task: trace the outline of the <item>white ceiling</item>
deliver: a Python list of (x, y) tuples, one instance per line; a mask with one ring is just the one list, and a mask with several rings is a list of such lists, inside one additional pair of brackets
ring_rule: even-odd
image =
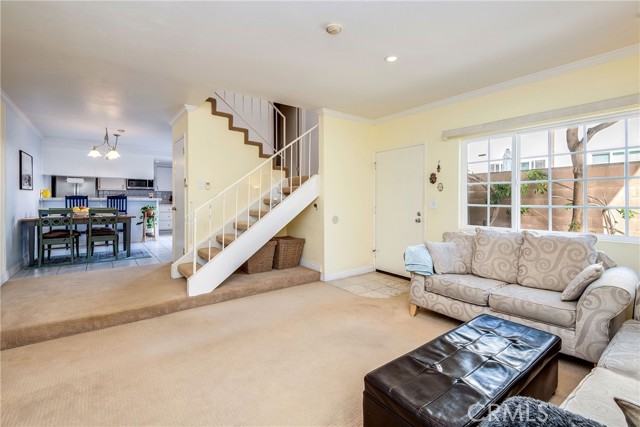
[[(640, 3), (635, 1), (475, 2), (364, 2), (360, 1), (238, 2), (23, 2), (1, 1), (1, 89), (19, 106), (46, 138), (101, 142), (104, 127), (127, 130), (119, 144), (149, 148), (167, 153), (170, 145), (170, 120), (183, 104), (200, 105), (217, 87), (312, 109), (325, 108), (374, 119), (638, 44), (640, 31)], [(325, 24), (338, 21), (345, 28), (338, 37), (324, 33)], [(382, 58), (391, 54), (399, 56), (397, 63), (387, 64)]]

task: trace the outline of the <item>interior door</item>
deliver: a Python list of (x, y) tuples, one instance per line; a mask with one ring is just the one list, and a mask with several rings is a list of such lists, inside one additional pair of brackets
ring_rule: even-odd
[(185, 252), (186, 221), (185, 194), (186, 190), (185, 185), (185, 146), (184, 137), (178, 140), (174, 143), (172, 164), (173, 180), (173, 207), (172, 205), (173, 216), (172, 220), (173, 224), (172, 241), (172, 256), (174, 261), (181, 257)]
[(404, 268), (403, 254), (406, 247), (424, 242), (424, 236), (425, 218), (423, 214), (424, 200), (424, 147), (420, 145), (376, 153), (375, 226), (376, 244), (375, 269), (407, 277), (410, 277)]

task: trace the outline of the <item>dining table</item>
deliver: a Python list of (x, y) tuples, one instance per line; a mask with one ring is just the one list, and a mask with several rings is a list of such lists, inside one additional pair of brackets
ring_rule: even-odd
[[(22, 229), (27, 231), (27, 241), (28, 265), (32, 265), (36, 262), (35, 253), (37, 230), (39, 222), (39, 217), (28, 217), (19, 219)], [(131, 220), (137, 217), (134, 215), (122, 214), (118, 214), (117, 222), (123, 224), (123, 250), (126, 251), (127, 257), (131, 257)], [(88, 215), (82, 215), (74, 214), (73, 221), (73, 225), (82, 224), (88, 224), (89, 220)]]

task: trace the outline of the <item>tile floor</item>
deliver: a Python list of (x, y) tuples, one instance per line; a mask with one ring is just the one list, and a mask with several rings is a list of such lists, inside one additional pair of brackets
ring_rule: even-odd
[[(155, 240), (151, 239), (147, 239), (144, 243), (139, 242), (130, 244), (132, 249), (141, 248), (145, 248), (152, 257), (132, 260), (120, 260), (116, 261), (74, 265), (58, 266), (44, 266), (40, 268), (24, 268), (20, 270), (9, 279), (12, 280), (18, 280), (26, 278), (51, 275), (59, 275), (74, 272), (127, 267), (135, 267), (145, 265), (164, 263), (172, 261), (172, 237), (171, 233), (161, 233)], [(94, 251), (110, 251), (111, 246), (97, 246)], [(81, 257), (85, 252), (86, 248), (81, 245), (80, 250)], [(60, 253), (67, 251), (63, 249), (59, 249)], [(52, 254), (56, 253), (55, 248)]]
[(410, 288), (410, 284), (409, 279), (400, 278), (382, 273), (374, 272), (364, 274), (327, 282), (327, 283), (350, 292), (357, 295), (370, 298), (388, 298), (409, 292)]

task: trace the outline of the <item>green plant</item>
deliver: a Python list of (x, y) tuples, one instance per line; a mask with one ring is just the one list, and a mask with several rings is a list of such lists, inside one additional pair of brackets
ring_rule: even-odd
[[(136, 224), (141, 225), (146, 219), (146, 228), (155, 228), (157, 220), (156, 209), (156, 205), (146, 205), (141, 208), (141, 213), (140, 217), (141, 221)], [(146, 218), (144, 217), (146, 212)]]

